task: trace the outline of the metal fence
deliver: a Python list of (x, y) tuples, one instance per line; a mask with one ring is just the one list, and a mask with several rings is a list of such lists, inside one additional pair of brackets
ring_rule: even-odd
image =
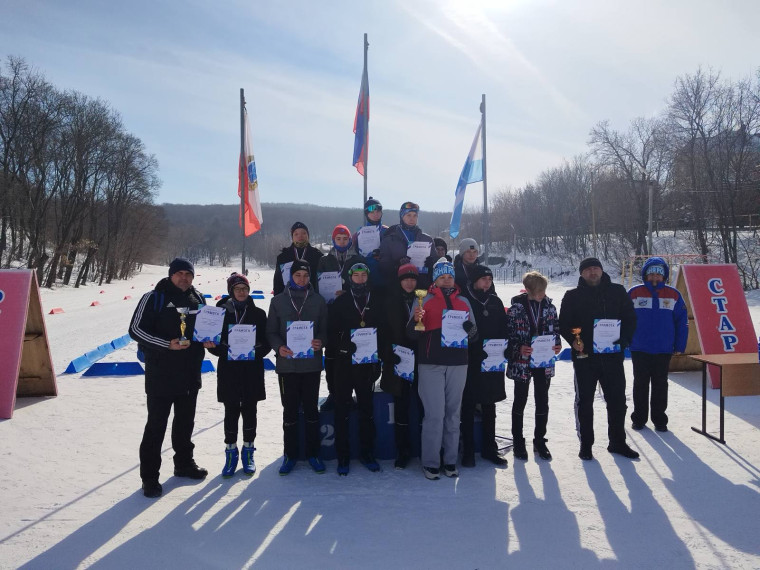
[(494, 281), (502, 283), (517, 283), (522, 282), (523, 275), (529, 271), (537, 271), (551, 280), (555, 278), (569, 274), (570, 269), (559, 266), (536, 267), (525, 265), (519, 263), (511, 266), (497, 268), (491, 267), (494, 277)]

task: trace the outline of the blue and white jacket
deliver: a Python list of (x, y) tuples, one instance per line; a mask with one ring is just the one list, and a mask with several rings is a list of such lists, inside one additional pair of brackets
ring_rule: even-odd
[[(643, 264), (641, 276), (644, 283), (630, 288), (629, 295), (633, 302), (637, 317), (637, 326), (629, 350), (657, 354), (683, 352), (686, 347), (688, 335), (688, 321), (686, 305), (678, 290), (665, 284), (669, 275), (669, 267), (661, 257), (652, 257)], [(656, 287), (646, 281), (646, 271), (652, 264), (662, 264), (665, 268), (665, 280)]]

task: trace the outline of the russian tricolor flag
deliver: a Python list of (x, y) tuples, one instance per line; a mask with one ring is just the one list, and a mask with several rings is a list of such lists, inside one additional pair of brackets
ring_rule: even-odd
[(245, 110), (244, 118), (245, 128), (245, 146), (244, 153), (240, 155), (239, 170), (239, 179), (238, 196), (244, 193), (244, 211), (240, 212), (239, 219), (239, 225), (244, 231), (244, 236), (249, 236), (260, 230), (263, 219), (261, 209), (255, 161), (252, 148), (250, 129), (247, 110)]
[(454, 207), (450, 224), (449, 234), (452, 238), (456, 238), (459, 234), (462, 210), (467, 185), (473, 183), (483, 181), (483, 168), (482, 149), (480, 149), (482, 122), (478, 127), (467, 158), (461, 173), (459, 179), (455, 193), (455, 200)]
[(367, 162), (368, 140), (369, 104), (369, 98), (368, 75), (366, 65), (365, 65), (362, 76), (361, 86), (358, 98), (353, 132), (355, 133), (355, 137), (353, 157), (353, 164), (361, 175), (365, 177), (365, 166)]

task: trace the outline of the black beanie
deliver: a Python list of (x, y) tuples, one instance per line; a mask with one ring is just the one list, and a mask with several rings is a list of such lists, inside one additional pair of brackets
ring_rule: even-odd
[(581, 261), (579, 268), (579, 273), (582, 273), (586, 268), (593, 267), (598, 267), (603, 270), (603, 267), (601, 263), (598, 259), (593, 257), (589, 257)]
[(293, 262), (291, 266), (290, 271), (291, 276), (296, 272), (301, 270), (305, 270), (310, 276), (310, 265), (306, 260), (298, 259)]
[(477, 265), (472, 269), (470, 270), (469, 275), (471, 284), (475, 284), (480, 278), (488, 276), (493, 278), (493, 274), (491, 269), (484, 265)]
[(434, 244), (434, 247), (443, 247), (445, 252), (448, 252), (448, 247), (446, 242), (444, 239), (437, 237), (436, 236), (433, 240)]
[(238, 273), (234, 273), (228, 277), (227, 282), (227, 286), (228, 294), (232, 297), (233, 288), (240, 284), (244, 284), (250, 288), (249, 280), (243, 275)]
[(299, 221), (296, 221), (292, 226), (290, 231), (292, 236), (294, 232), (298, 229), (304, 229), (307, 233), (308, 234), (309, 232), (308, 227), (303, 223)]
[(168, 272), (169, 278), (175, 273), (179, 271), (187, 271), (194, 275), (194, 268), (192, 263), (187, 259), (177, 257), (170, 263)]

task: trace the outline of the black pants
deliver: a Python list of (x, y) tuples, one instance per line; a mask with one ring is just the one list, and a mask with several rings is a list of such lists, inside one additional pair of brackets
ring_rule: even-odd
[(336, 373), (334, 379), (334, 390), (335, 406), (334, 410), (336, 455), (340, 459), (348, 459), (350, 455), (349, 432), (349, 417), (353, 395), (355, 391), (359, 415), (359, 428), (360, 450), (362, 454), (373, 452), (376, 433), (374, 421), (373, 398), (374, 382), (376, 378), (376, 368), (372, 365), (363, 364), (357, 365), (352, 365), (349, 359), (339, 358), (336, 362)]
[(667, 426), (668, 418), (666, 414), (668, 395), (668, 371), (672, 354), (653, 354), (635, 351), (632, 356), (634, 380), (633, 385), (633, 394), (634, 410), (631, 416), (632, 423), (645, 424), (650, 413), (650, 381), (651, 383), (651, 421), (656, 426)]
[(320, 428), (318, 404), (318, 397), (321, 372), (283, 374), (279, 376), (283, 406), (284, 454), (291, 458), (298, 459), (300, 455), (299, 446), (298, 420), (299, 408), (303, 409), (305, 422), (306, 452), (306, 457), (318, 457), (320, 450)]
[(234, 444), (237, 442), (238, 428), (238, 421), (242, 414), (243, 422), (243, 442), (252, 442), (255, 440), (257, 427), (257, 401), (246, 402), (233, 401), (231, 402), (224, 402), (225, 415), (224, 416), (224, 431), (226, 444)]
[(406, 381), (402, 381), (400, 394), (394, 397), (394, 418), (395, 442), (397, 454), (409, 455), (411, 451), (410, 434), (409, 430), (411, 397), (416, 397), (416, 390), (413, 390), (413, 384)]
[[(460, 414), (460, 432), (462, 443), (462, 450), (464, 455), (470, 455), (474, 453), (474, 418), (477, 401), (473, 398), (465, 391), (463, 396)], [(488, 456), (492, 455), (498, 451), (498, 446), (495, 439), (495, 431), (496, 407), (495, 403), (481, 403), (481, 455)]]
[(606, 403), (608, 422), (608, 433), (609, 443), (614, 446), (625, 442), (624, 422), (627, 409), (625, 391), (625, 378), (622, 354), (592, 355), (584, 359), (574, 361), (576, 398), (575, 400), (576, 425), (581, 445), (588, 448), (594, 444), (593, 414), (593, 406), (597, 384), (601, 385)]
[[(535, 408), (535, 416), (534, 439), (543, 440), (546, 434), (549, 408), (548, 395), (551, 378), (546, 376), (544, 368), (531, 369), (531, 375), (533, 379)], [(523, 431), (523, 417), (528, 398), (530, 386), (530, 381), (524, 381), (514, 380), (514, 398), (512, 410), (512, 435), (514, 441), (524, 440)]]
[(331, 356), (325, 356), (324, 363), (325, 376), (328, 392), (329, 394), (333, 394), (334, 390), (334, 382), (336, 363), (336, 359)]
[(194, 424), (194, 419), (198, 391), (194, 390), (182, 395), (168, 396), (147, 394), (147, 401), (148, 417), (139, 451), (140, 461), (140, 476), (143, 481), (158, 479), (161, 465), (161, 450), (172, 406), (174, 410), (171, 439), (174, 452), (174, 467), (182, 468), (187, 466), (193, 462), (193, 453), (194, 445), (191, 440)]

